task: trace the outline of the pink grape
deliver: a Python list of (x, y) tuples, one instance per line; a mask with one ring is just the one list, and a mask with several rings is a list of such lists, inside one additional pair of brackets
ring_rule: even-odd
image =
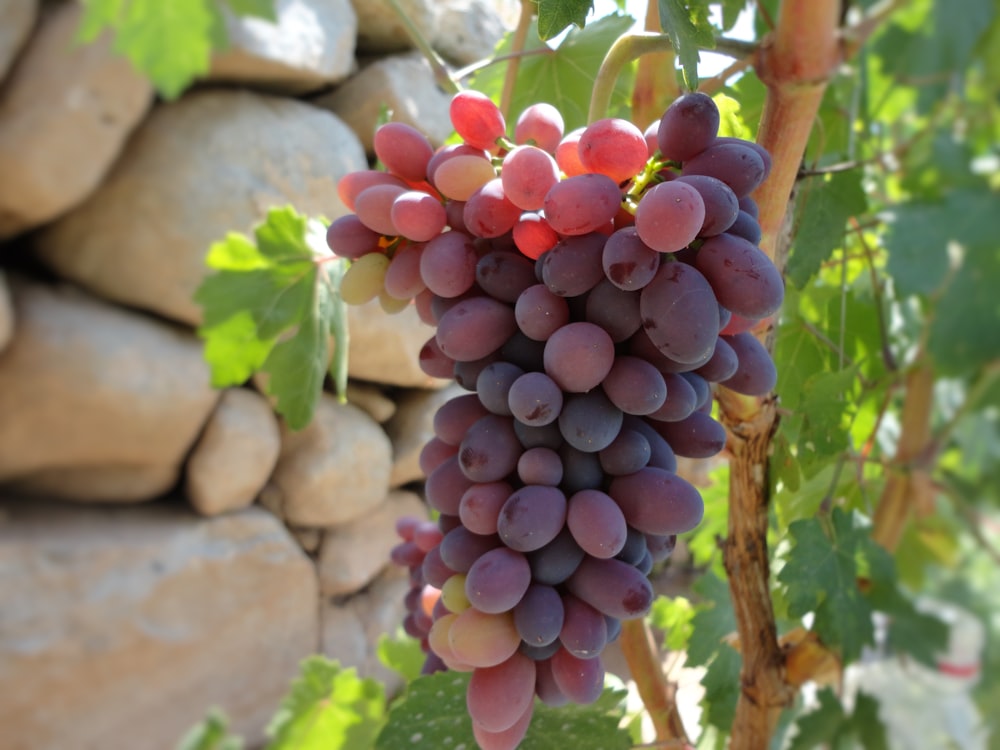
[(582, 134), (578, 146), (581, 162), (588, 171), (607, 175), (618, 184), (630, 179), (643, 170), (648, 156), (648, 149), (642, 132), (634, 125), (626, 120), (615, 118), (598, 119), (589, 125)]
[(505, 197), (522, 210), (538, 210), (542, 208), (547, 193), (559, 180), (559, 169), (553, 157), (541, 148), (529, 145), (522, 145), (514, 148), (504, 157), (501, 169), (501, 179)]
[(489, 151), (496, 150), (496, 140), (506, 133), (506, 125), (503, 115), (490, 98), (480, 92), (466, 90), (457, 94), (452, 98), (449, 111), (452, 125), (465, 142), (473, 146)]
[(621, 203), (621, 193), (616, 182), (611, 178), (602, 174), (583, 174), (570, 177), (555, 184), (545, 196), (544, 205), (546, 219), (556, 232), (565, 235), (583, 235), (594, 231), (608, 224), (615, 217)]
[(564, 121), (562, 115), (553, 105), (546, 103), (537, 103), (529, 106), (520, 115), (515, 126), (514, 141), (519, 144), (526, 144), (533, 141), (536, 146), (549, 153), (554, 154), (563, 135), (564, 129)]
[(433, 146), (423, 133), (411, 126), (400, 122), (388, 122), (377, 129), (374, 135), (373, 144), (375, 154), (390, 172), (409, 182), (419, 182), (424, 179), (428, 163), (434, 152)]
[(641, 197), (635, 213), (635, 228), (641, 240), (649, 247), (660, 252), (675, 252), (689, 245), (696, 237), (704, 222), (705, 206), (700, 194), (693, 186), (679, 181), (656, 184)]

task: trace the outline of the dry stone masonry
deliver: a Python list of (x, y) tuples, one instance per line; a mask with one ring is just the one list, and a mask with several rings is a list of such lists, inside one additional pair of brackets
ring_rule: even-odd
[[(275, 0), (277, 22), (227, 16), (230, 48), (216, 55), (206, 76), (175, 101), (164, 101), (114, 48), (109, 34), (86, 46), (74, 40), (82, 16), (80, 0), (0, 0), (0, 467), (0, 745), (5, 750), (116, 750), (163, 750), (218, 705), (254, 749), (303, 657), (321, 652), (397, 688), (401, 678), (381, 666), (375, 653), (380, 636), (397, 632), (407, 575), (387, 563), (397, 517), (426, 514), (418, 458), (435, 407), (454, 392), (419, 370), (417, 353), (432, 333), (411, 308), (390, 318), (376, 304), (352, 309), (347, 404), (325, 393), (312, 425), (295, 433), (282, 424), (257, 377), (237, 388), (214, 389), (196, 332), (201, 313), (191, 296), (204, 277), (207, 249), (230, 232), (250, 233), (270, 208), (290, 204), (303, 213), (332, 220), (346, 212), (335, 190), (340, 176), (368, 166), (375, 121), (385, 107), (403, 122), (418, 123), (440, 144), (450, 133), (445, 95), (384, 0)], [(458, 65), (474, 62), (510, 27), (515, 0), (401, 0), (401, 4), (445, 58)]]

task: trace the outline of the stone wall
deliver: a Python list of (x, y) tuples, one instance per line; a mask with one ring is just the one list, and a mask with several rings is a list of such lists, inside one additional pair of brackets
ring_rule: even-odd
[[(334, 218), (345, 212), (335, 190), (342, 174), (366, 167), (373, 126), (383, 105), (439, 142), (448, 136), (447, 100), (387, 6), (379, 0), (277, 0), (278, 22), (231, 20), (232, 48), (215, 57), (210, 74), (177, 101), (163, 102), (106, 38), (82, 47), (73, 40), (82, 13), (76, 0), (0, 0), (0, 746), (7, 750), (164, 750), (215, 705), (228, 712), (236, 729), (256, 742), (303, 657), (319, 651), (398, 687), (373, 654), (379, 634), (396, 630), (407, 576), (386, 564), (398, 516), (424, 513), (417, 458), (435, 408), (454, 391), (420, 372), (416, 353), (432, 332), (411, 310), (390, 318), (371, 305), (351, 310), (349, 404), (324, 396), (312, 425), (297, 433), (285, 428), (254, 384), (214, 391), (195, 331), (200, 313), (191, 296), (203, 277), (206, 248), (229, 231), (249, 232), (271, 206), (292, 203), (300, 212)], [(509, 5), (489, 0), (407, 0), (402, 5), (448, 59), (466, 65), (490, 49), (502, 33)]]

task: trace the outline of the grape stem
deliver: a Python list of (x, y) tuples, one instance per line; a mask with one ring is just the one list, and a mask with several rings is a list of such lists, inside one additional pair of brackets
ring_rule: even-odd
[(397, 0), (387, 0), (410, 38), (427, 60), (432, 69), (436, 83), (445, 91), (453, 95), (458, 93), (463, 89), (460, 85), (452, 76), (443, 60), (433, 48), (429, 41), (410, 19)]
[(644, 55), (652, 53), (660, 53), (673, 50), (668, 35), (648, 32), (638, 32), (621, 36), (616, 40), (606, 55), (595, 78), (588, 115), (588, 124), (606, 116), (614, 89), (621, 72), (628, 63)]
[(622, 622), (621, 648), (638, 691), (656, 731), (657, 746), (664, 742), (677, 741), (681, 746), (689, 742), (675, 701), (676, 685), (667, 680), (660, 662), (659, 655), (652, 633), (645, 619), (639, 618)]

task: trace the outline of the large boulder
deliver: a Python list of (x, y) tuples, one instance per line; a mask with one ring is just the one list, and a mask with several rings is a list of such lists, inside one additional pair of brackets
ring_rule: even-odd
[(300, 432), (283, 428), (280, 456), (272, 476), (261, 494), (261, 502), (273, 512), (293, 526), (324, 527), (341, 524), (371, 513), (387, 499), (391, 461), (391, 445), (383, 430), (367, 413), (350, 404), (341, 404), (331, 395), (323, 393), (312, 421)]
[(209, 246), (232, 231), (249, 233), (273, 206), (291, 204), (305, 214), (336, 218), (347, 211), (335, 192), (338, 179), (347, 172), (367, 168), (364, 152), (351, 130), (333, 114), (302, 102), (243, 91), (203, 90), (157, 108), (137, 131), (109, 177), (87, 201), (37, 236), (38, 253), (56, 272), (109, 299), (156, 312), (194, 325), (200, 321), (201, 309), (191, 298), (207, 272), (204, 261)]
[(391, 486), (396, 487), (426, 478), (420, 468), (419, 458), (425, 444), (434, 438), (433, 419), (436, 412), (445, 402), (469, 392), (457, 384), (453, 384), (443, 389), (437, 390), (415, 389), (402, 394), (399, 399), (396, 414), (386, 425), (386, 431), (393, 445), (393, 464), (390, 480)]
[(382, 384), (406, 387), (433, 388), (445, 386), (449, 381), (431, 377), (422, 371), (419, 364), (419, 352), (427, 341), (434, 336), (435, 329), (421, 321), (413, 304), (398, 313), (390, 316), (383, 311), (378, 301), (374, 300), (364, 305), (348, 307), (348, 319), (350, 334), (348, 360), (348, 368), (350, 377)]
[(0, 622), (0, 733), (7, 750), (53, 750), (57, 748), (155, 750), (175, 747), (182, 735), (216, 705), (227, 714), (235, 731), (246, 735), (253, 747), (263, 740), (265, 726), (296, 673), (298, 662), (319, 647), (317, 584), (314, 568), (277, 519), (259, 508), (209, 519), (200, 518), (177, 502), (126, 508), (91, 508), (9, 500), (0, 502), (0, 600), (6, 603)]
[[(382, 54), (389, 52), (411, 49), (415, 46), (399, 14), (388, 0), (351, 0), (358, 17), (358, 32), (357, 45), (360, 52)], [(398, 0), (399, 8), (409, 21), (416, 27), (423, 37), (428, 39), (432, 36), (435, 19), (435, 0)]]
[[(0, 354), (0, 482), (18, 480), (29, 488), (36, 479), (38, 490), (56, 494), (61, 485), (72, 498), (91, 500), (139, 500), (158, 495), (177, 481), (185, 457), (218, 400), (219, 394), (211, 388), (209, 370), (202, 357), (202, 345), (191, 332), (132, 311), (111, 306), (77, 289), (15, 280), (12, 286), (16, 325), (12, 340)], [(104, 475), (104, 481), (84, 482)]]
[(434, 48), (446, 58), (461, 65), (467, 65), (488, 58), (507, 30), (502, 16), (494, 0), (445, 0), (438, 4), (432, 41)]
[[(96, 188), (122, 150), (126, 139), (148, 108), (152, 95), (151, 85), (126, 58), (111, 51), (110, 39), (106, 34), (92, 44), (80, 44), (75, 39), (83, 10), (79, 3), (48, 4), (38, 30), (24, 50), (4, 87), (0, 91), (0, 165), (0, 238), (9, 237), (49, 221), (81, 202)], [(7, 15), (0, 6), (1, 27), (7, 27)]]
[(278, 0), (275, 5), (276, 22), (245, 16), (236, 16), (226, 12), (229, 48), (214, 55), (207, 80), (238, 83), (293, 94), (299, 94), (341, 81), (348, 76), (353, 66), (357, 21), (355, 12), (349, 0)]
[(395, 524), (398, 519), (409, 516), (427, 518), (427, 507), (416, 493), (398, 490), (390, 493), (386, 501), (375, 510), (350, 522), (339, 525), (326, 531), (322, 539), (317, 563), (321, 593), (325, 596), (334, 596), (354, 593), (366, 586), (389, 564), (389, 552), (400, 540), (395, 530)]
[(368, 153), (373, 153), (373, 133), (385, 110), (391, 111), (393, 120), (409, 124), (424, 133), (434, 145), (441, 145), (453, 131), (449, 117), (450, 95), (441, 90), (436, 83), (430, 66), (420, 53), (409, 53), (385, 57), (368, 65), (329, 94), (316, 97), (314, 103), (332, 111), (351, 127), (361, 140)]
[(38, 0), (0, 0), (0, 18), (3, 22), (0, 26), (0, 81), (2, 81), (33, 28), (38, 12)]
[(249, 389), (233, 388), (224, 391), (215, 410), (194, 447), (186, 465), (185, 494), (192, 506), (203, 515), (213, 515), (242, 508), (251, 505), (267, 481), (276, 463), (280, 449), (280, 427), (269, 402), (261, 395)]

